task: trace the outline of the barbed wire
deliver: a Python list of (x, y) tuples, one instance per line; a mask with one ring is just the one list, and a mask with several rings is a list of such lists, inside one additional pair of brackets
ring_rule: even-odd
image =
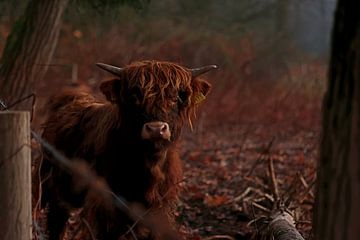
[(39, 225), (36, 219), (33, 218), (33, 224), (32, 224), (34, 228), (36, 235), (37, 237), (38, 235), (39, 240), (46, 240), (46, 239), (45, 235), (43, 231)]
[(0, 108), (1, 111), (7, 110), (7, 106), (4, 100), (0, 99), (1, 110)]
[(20, 103), (30, 98), (32, 98), (32, 102), (31, 115), (30, 120), (31, 122), (33, 118), (34, 108), (36, 100), (36, 94), (34, 93), (32, 93), (28, 95), (19, 99), (12, 103), (7, 105), (5, 101), (6, 100), (0, 99), (0, 104), (1, 106), (0, 111), (3, 111), (8, 110)]

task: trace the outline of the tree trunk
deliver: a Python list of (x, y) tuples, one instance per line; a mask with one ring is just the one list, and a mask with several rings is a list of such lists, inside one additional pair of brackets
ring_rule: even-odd
[(280, 32), (281, 34), (286, 35), (287, 31), (288, 14), (289, 8), (289, 6), (288, 8), (290, 2), (287, 0), (279, 0), (277, 1), (276, 10), (276, 32)]
[(357, 1), (339, 0), (336, 13), (332, 39), (332, 47), (329, 71), (328, 89), (324, 99), (323, 112), (323, 127), (320, 157), (318, 169), (318, 175), (317, 196), (314, 216), (315, 238), (321, 240), (356, 240), (360, 239), (360, 142), (360, 50), (360, 18)]
[(31, 240), (31, 161), (30, 138), (30, 117), (29, 112), (0, 112), (0, 132), (1, 136), (0, 145), (0, 227), (1, 239), (8, 240)]
[[(57, 43), (60, 27), (62, 14), (67, 4), (68, 0), (37, 0), (35, 1), (29, 1), (27, 8), (24, 14), (15, 24), (10, 35), (7, 40), (1, 61), (0, 68), (0, 96), (6, 103), (10, 104), (34, 91), (35, 81), (42, 79), (47, 70), (47, 66), (52, 58)], [(29, 104), (17, 105), (17, 109), (29, 109)]]

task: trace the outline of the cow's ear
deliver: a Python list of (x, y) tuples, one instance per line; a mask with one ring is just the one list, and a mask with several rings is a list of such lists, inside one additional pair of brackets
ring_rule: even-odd
[(198, 79), (197, 79), (193, 81), (195, 81), (194, 91), (194, 97), (193, 101), (196, 105), (200, 103), (204, 100), (205, 100), (206, 96), (207, 96), (211, 89), (211, 84), (206, 81)]
[(120, 97), (121, 84), (121, 80), (119, 79), (111, 79), (113, 80), (108, 80), (101, 83), (100, 85), (100, 89), (101, 91), (105, 96), (107, 100), (114, 103), (118, 101)]
[(202, 80), (198, 80), (200, 85), (200, 90), (202, 94), (206, 97), (209, 93), (211, 89), (211, 84), (206, 81)]

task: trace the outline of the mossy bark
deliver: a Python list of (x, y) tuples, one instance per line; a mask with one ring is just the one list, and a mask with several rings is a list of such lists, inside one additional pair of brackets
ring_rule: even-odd
[(360, 239), (360, 120), (360, 15), (358, 11), (357, 1), (339, 0), (335, 18), (332, 40), (332, 48), (329, 69), (328, 89), (324, 99), (323, 108), (323, 127), (320, 157), (318, 168), (317, 196), (314, 217), (315, 235), (316, 239), (338, 240), (343, 239), (351, 240)]
[[(60, 28), (62, 14), (69, 0), (37, 0), (35, 1), (29, 1), (28, 5), (24, 13), (15, 24), (7, 40), (0, 63), (0, 98), (9, 104), (33, 92), (35, 82), (41, 79), (47, 71), (47, 67), (53, 55), (56, 46)], [(29, 104), (17, 105), (16, 109), (25, 109), (29, 110)]]

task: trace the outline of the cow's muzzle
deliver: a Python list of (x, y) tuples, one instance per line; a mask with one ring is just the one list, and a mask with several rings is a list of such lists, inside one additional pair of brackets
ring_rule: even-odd
[(144, 139), (162, 139), (169, 140), (170, 142), (171, 132), (168, 123), (159, 121), (155, 121), (157, 122), (149, 122), (144, 124), (142, 129), (141, 136)]

